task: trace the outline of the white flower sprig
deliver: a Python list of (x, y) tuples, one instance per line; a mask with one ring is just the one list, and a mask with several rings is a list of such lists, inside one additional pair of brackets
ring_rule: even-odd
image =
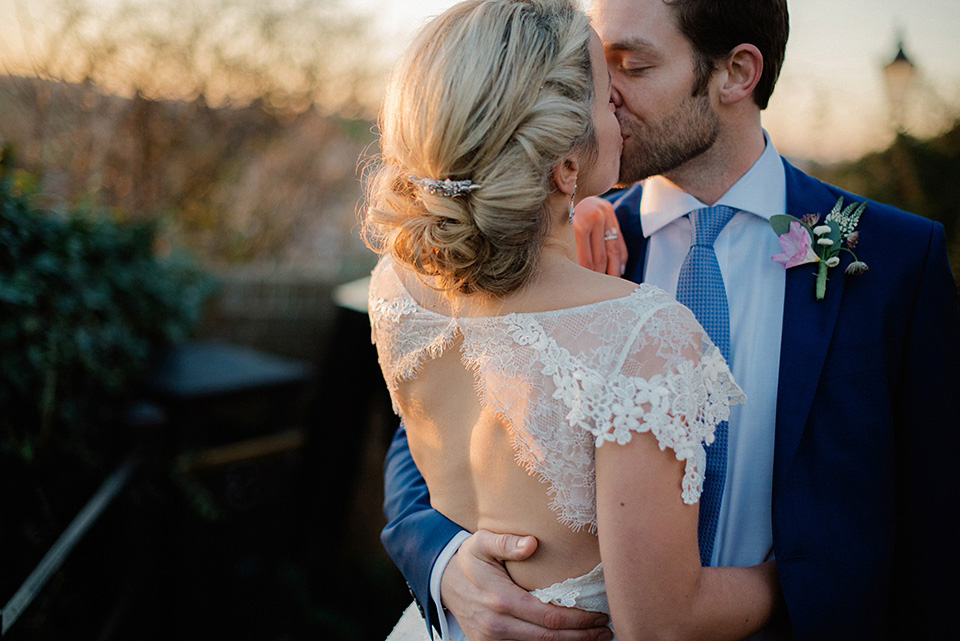
[(853, 233), (866, 206), (865, 202), (858, 204), (852, 203), (842, 210), (843, 197), (840, 197), (831, 212), (826, 215), (826, 223), (835, 222), (840, 230), (841, 237), (845, 238)]
[(866, 203), (852, 203), (844, 207), (842, 196), (821, 224), (819, 214), (807, 214), (800, 219), (787, 215), (776, 215), (771, 217), (770, 224), (779, 237), (783, 253), (774, 255), (772, 259), (788, 268), (812, 262), (819, 262), (816, 285), (816, 300), (824, 300), (828, 269), (837, 266), (840, 261), (839, 253), (846, 250), (854, 259), (844, 272), (850, 276), (867, 272), (868, 266), (857, 259), (853, 251), (859, 239), (859, 233), (856, 227), (866, 207)]

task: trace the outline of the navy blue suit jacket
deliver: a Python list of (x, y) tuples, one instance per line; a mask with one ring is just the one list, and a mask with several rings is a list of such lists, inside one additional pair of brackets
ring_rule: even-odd
[[(858, 256), (871, 270), (856, 277), (843, 275), (849, 256), (831, 271), (824, 301), (814, 300), (815, 266), (803, 265), (787, 270), (776, 421), (772, 515), (774, 546), (782, 588), (795, 638), (809, 641), (953, 638), (960, 625), (954, 610), (960, 596), (960, 539), (957, 526), (960, 438), (960, 313), (942, 225), (871, 201), (859, 222)], [(435, 617), (427, 586), (434, 559), (460, 527), (430, 508), (428, 491), (412, 459), (401, 427), (387, 456), (384, 544), (426, 611), (428, 625)], [(847, 202), (864, 200), (812, 178), (784, 161), (789, 214), (828, 213), (840, 195)], [(646, 247), (639, 220), (640, 185), (619, 194), (614, 203), (629, 253), (626, 277), (641, 283)]]

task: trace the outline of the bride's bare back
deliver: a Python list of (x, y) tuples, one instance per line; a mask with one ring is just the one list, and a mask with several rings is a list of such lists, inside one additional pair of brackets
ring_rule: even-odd
[(527, 589), (542, 587), (589, 571), (601, 561), (596, 535), (584, 530), (575, 532), (557, 520), (557, 514), (548, 507), (547, 485), (528, 473), (517, 461), (507, 426), (491, 407), (482, 407), (478, 397), (475, 374), (466, 368), (460, 357), (461, 337), (439, 357), (425, 362), (416, 378), (400, 384), (398, 390), (411, 452), (430, 489), (432, 506), (465, 529), (474, 532), (480, 529), (536, 536), (539, 542), (537, 552), (526, 562), (509, 564), (508, 569), (517, 584)]
[[(455, 317), (464, 322), (505, 319), (512, 313), (536, 321), (541, 313), (549, 318), (557, 309), (594, 318), (602, 331), (606, 317), (625, 298), (638, 291), (634, 284), (587, 271), (565, 259), (553, 261), (548, 258), (531, 284), (516, 294), (495, 300), (479, 297), (450, 297), (428, 287), (407, 270), (391, 267), (402, 295), (409, 296), (442, 338), (426, 349), (408, 375), (398, 376), (393, 398), (405, 422), (411, 452), (430, 489), (432, 506), (470, 532), (480, 529), (537, 536), (538, 550), (527, 562), (509, 564), (508, 569), (518, 585), (531, 590), (589, 572), (600, 562), (599, 542), (591, 523), (572, 523), (550, 505), (558, 490), (530, 458), (519, 453), (510, 416), (517, 423), (544, 420), (543, 408), (526, 408), (525, 403), (549, 403), (559, 406), (547, 414), (563, 416), (568, 410), (556, 399), (547, 399), (526, 389), (554, 385), (537, 368), (512, 370), (509, 364), (498, 369), (509, 378), (504, 384), (511, 387), (506, 415), (495, 401), (475, 360), (464, 358), (464, 335), (461, 327), (437, 329)], [(581, 443), (549, 443), (529, 437), (528, 425), (519, 425), (521, 448), (544, 448), (545, 452), (534, 452), (531, 458), (556, 456), (549, 447), (588, 447), (590, 483), (592, 479), (592, 447), (594, 435), (581, 431)], [(482, 358), (502, 359), (498, 344), (489, 343), (490, 353), (475, 344), (466, 349)], [(663, 295), (655, 294), (652, 308), (677, 306)], [(597, 338), (584, 331), (586, 343), (567, 347), (588, 349)], [(651, 371), (664, 360), (660, 355), (650, 359)], [(593, 507), (594, 496), (580, 497)], [(607, 304), (592, 313), (592, 304)]]

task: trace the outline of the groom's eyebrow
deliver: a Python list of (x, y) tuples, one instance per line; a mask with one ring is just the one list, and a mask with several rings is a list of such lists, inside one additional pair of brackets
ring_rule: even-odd
[(655, 53), (655, 47), (650, 41), (640, 38), (631, 38), (626, 40), (618, 41), (605, 44), (605, 49), (611, 51), (644, 52)]

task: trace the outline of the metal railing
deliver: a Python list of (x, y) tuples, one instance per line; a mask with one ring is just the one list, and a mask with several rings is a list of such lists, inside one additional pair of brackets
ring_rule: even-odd
[(139, 456), (131, 455), (112, 472), (103, 482), (97, 491), (79, 512), (20, 587), (0, 611), (0, 635), (5, 635), (46, 584), (61, 566), (76, 545), (126, 485), (139, 463)]

